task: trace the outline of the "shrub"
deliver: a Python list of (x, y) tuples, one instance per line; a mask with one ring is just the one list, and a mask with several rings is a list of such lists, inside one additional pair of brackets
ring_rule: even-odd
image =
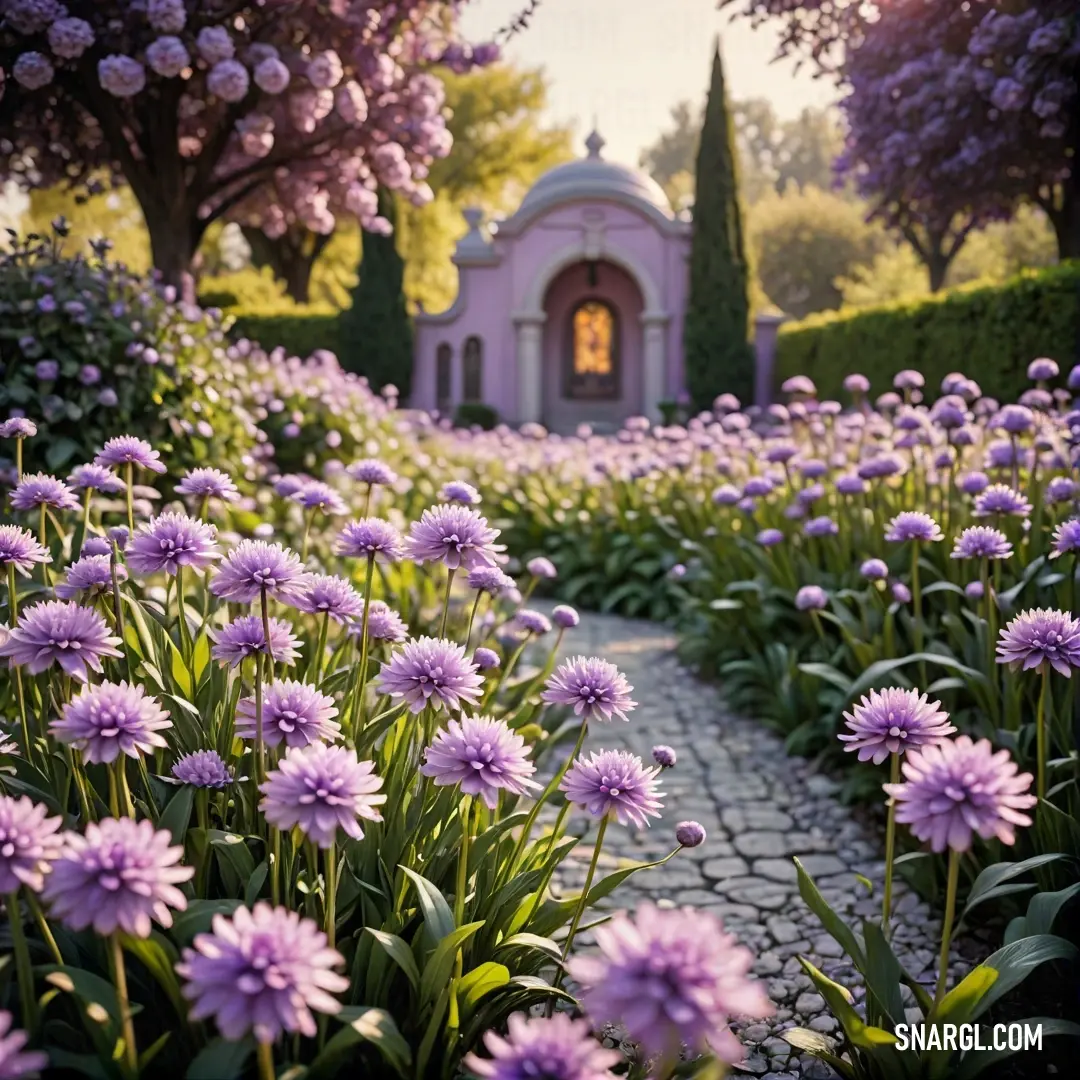
[(492, 430), (498, 423), (498, 414), (494, 408), (486, 404), (478, 402), (464, 402), (458, 406), (455, 416), (455, 426), (466, 427), (478, 426), (485, 430)]
[(922, 372), (929, 387), (936, 388), (947, 373), (968, 369), (986, 394), (1004, 400), (1013, 400), (1028, 387), (1025, 367), (1032, 357), (1049, 356), (1068, 367), (1077, 355), (1080, 326), (1080, 265), (1074, 263), (1039, 272), (1025, 272), (1003, 286), (958, 290), (940, 297), (856, 312), (814, 316), (781, 330), (777, 359), (777, 384), (794, 375), (810, 376), (824, 397), (839, 396), (844, 376), (857, 371), (868, 377), (877, 393), (889, 387), (896, 372), (910, 368)]
[(288, 355), (305, 358), (320, 350), (339, 353), (339, 314), (335, 309), (324, 307), (299, 308), (291, 304), (280, 307), (234, 308), (227, 313), (235, 319), (230, 335), (235, 339), (246, 338), (266, 344), (267, 349), (281, 347)]

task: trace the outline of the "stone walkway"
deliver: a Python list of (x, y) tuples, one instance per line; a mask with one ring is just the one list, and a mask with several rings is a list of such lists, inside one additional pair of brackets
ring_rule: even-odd
[[(687, 904), (714, 912), (757, 957), (755, 972), (766, 983), (777, 1012), (769, 1021), (738, 1025), (748, 1056), (734, 1072), (776, 1080), (834, 1076), (824, 1064), (796, 1054), (778, 1032), (800, 1025), (831, 1035), (837, 1026), (796, 960), (800, 954), (861, 997), (839, 947), (821, 928), (799, 896), (792, 856), (799, 856), (829, 903), (846, 919), (878, 916), (883, 876), (882, 838), (836, 799), (837, 784), (804, 760), (787, 756), (780, 737), (760, 724), (728, 715), (716, 688), (695, 678), (675, 658), (676, 636), (663, 626), (615, 617), (586, 614), (578, 628), (567, 635), (566, 654), (598, 655), (617, 665), (632, 683), (637, 707), (626, 724), (594, 725), (585, 748), (627, 748), (649, 761), (654, 744), (670, 744), (678, 754), (677, 767), (664, 772), (665, 815), (642, 833), (613, 826), (604, 845), (608, 871), (620, 860), (652, 860), (671, 850), (676, 822), (697, 819), (709, 833), (703, 846), (683, 852), (661, 869), (637, 875), (614, 895), (618, 908), (631, 909), (647, 898), (664, 905)], [(895, 887), (893, 944), (906, 968), (932, 987), (940, 928), (938, 916), (900, 881)], [(581, 887), (592, 844), (584, 844), (560, 881), (565, 888)], [(873, 899), (855, 873), (874, 881)]]

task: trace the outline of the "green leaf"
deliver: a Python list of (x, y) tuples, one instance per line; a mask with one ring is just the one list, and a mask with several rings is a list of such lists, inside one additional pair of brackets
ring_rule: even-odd
[(507, 938), (496, 945), (495, 952), (517, 948), (530, 949), (535, 949), (557, 958), (561, 957), (561, 949), (557, 942), (550, 938), (527, 932), (522, 932)]
[[(1050, 933), (1062, 907), (1080, 892), (1080, 881), (1066, 888), (1053, 892), (1041, 892), (1034, 896), (1029, 903), (1026, 915), (1010, 922), (1005, 943), (1008, 944), (1020, 937)], [(1018, 932), (1013, 934), (1014, 924), (1020, 924), (1017, 928)]]
[(830, 1064), (839, 1074), (849, 1080), (853, 1080), (857, 1075), (851, 1063), (838, 1057), (834, 1052), (836, 1045), (835, 1041), (820, 1033), (804, 1028), (794, 1028), (781, 1032), (781, 1038), (794, 1047)]
[(175, 913), (171, 937), (181, 947), (190, 945), (196, 935), (210, 931), (214, 917), (219, 914), (230, 917), (243, 903), (236, 899), (227, 899), (209, 900), (197, 899), (189, 902), (187, 910)]
[(510, 972), (504, 965), (489, 961), (480, 965), (463, 976), (457, 987), (459, 1004), (464, 1012), (471, 1013), (485, 994), (506, 985), (510, 982)]
[(824, 663), (800, 663), (797, 669), (802, 673), (819, 678), (835, 686), (842, 692), (847, 693), (852, 681), (848, 676), (831, 665)]
[(173, 945), (160, 934), (155, 933), (151, 938), (141, 939), (125, 935), (123, 939), (123, 948), (144, 965), (165, 992), (178, 1016), (182, 1018), (186, 1017), (188, 1008), (181, 993), (180, 985), (174, 970), (180, 956)]
[(983, 870), (976, 879), (968, 895), (967, 902), (960, 917), (962, 922), (975, 906), (990, 899), (1017, 891), (1028, 886), (1003, 887), (1003, 883), (1051, 862), (1058, 860), (1061, 856), (1057, 854), (1043, 854), (1018, 862), (1005, 862), (992, 865)]
[(854, 933), (832, 909), (825, 901), (813, 880), (803, 867), (799, 859), (795, 857), (794, 862), (797, 870), (799, 889), (802, 899), (818, 918), (826, 930), (840, 945), (861, 971), (867, 966), (865, 956)]
[(430, 945), (436, 945), (447, 937), (455, 928), (454, 916), (447, 902), (437, 887), (421, 875), (402, 865), (399, 868), (412, 883), (416, 889)]
[(186, 1073), (186, 1080), (237, 1080), (242, 1076), (248, 1059), (255, 1049), (254, 1039), (248, 1038), (236, 1043), (219, 1037), (212, 1040), (191, 1062)]
[[(35, 968), (35, 971), (44, 975), (48, 984), (62, 991), (76, 996), (86, 1005), (96, 1005), (103, 1009), (114, 1022), (120, 1023), (120, 1008), (115, 988), (103, 978), (82, 969), (69, 966), (47, 965)], [(141, 1010), (141, 1006), (132, 1003), (133, 1014)]]
[(216, 854), (218, 864), (229, 892), (234, 894), (241, 893), (255, 871), (255, 862), (243, 836), (211, 829), (207, 834)]
[(90, 1054), (77, 1054), (55, 1046), (49, 1048), (48, 1053), (50, 1065), (59, 1070), (69, 1070), (91, 1078), (95, 1080), (111, 1080), (111, 1076), (97, 1056)]
[(1033, 969), (1048, 961), (1057, 959), (1072, 960), (1078, 955), (1077, 947), (1066, 939), (1048, 934), (1042, 934), (1023, 938), (1003, 947), (985, 960), (983, 966), (994, 968), (999, 976), (994, 985), (980, 1002), (972, 1019), (980, 1015), (1016, 986), (1020, 984)]
[(263, 860), (256, 868), (246, 884), (244, 891), (244, 902), (249, 908), (254, 905), (268, 876), (269, 870), (267, 862)]
[(401, 1076), (406, 1076), (412, 1062), (411, 1047), (399, 1030), (392, 1016), (386, 1010), (365, 1006), (344, 1007), (335, 1017), (347, 1026), (335, 1033), (308, 1069), (307, 1080), (318, 1080), (335, 1076), (339, 1067), (343, 1064), (351, 1048), (362, 1042), (370, 1043), (378, 1050), (386, 1062)]
[[(1007, 1059), (1018, 1051), (988, 1049), (980, 1052), (973, 1052), (965, 1055), (960, 1063), (951, 1068), (948, 1080), (971, 1080), (991, 1065)], [(1068, 1020), (1043, 1017), (1032, 1017), (1016, 1022), (1028, 1027), (1041, 1026), (1043, 1039), (1056, 1036), (1067, 1036), (1075, 1040), (1080, 1038), (1080, 1025)]]
[(372, 927), (365, 927), (367, 933), (371, 935), (388, 955), (402, 970), (415, 990), (419, 990), (420, 982), (420, 973), (412, 952), (406, 942), (396, 935), (378, 930)]
[(982, 672), (964, 665), (952, 657), (937, 653), (922, 652), (910, 654), (903, 657), (882, 660), (870, 665), (857, 680), (850, 684), (847, 693), (847, 701), (852, 701), (873, 688), (880, 685), (887, 676), (900, 669), (917, 663), (934, 664), (958, 672), (969, 682), (983, 687), (987, 685), (987, 678)]
[(975, 1015), (978, 1004), (998, 979), (998, 971), (984, 965), (978, 965), (961, 982), (945, 995), (933, 1013), (933, 1021), (960, 1024), (965, 1024)]
[(864, 1050), (877, 1051), (883, 1047), (895, 1045), (896, 1038), (894, 1034), (883, 1029), (865, 1024), (852, 1007), (852, 998), (850, 992), (840, 985), (827, 977), (803, 957), (799, 957), (799, 962), (825, 999), (833, 1015), (840, 1023), (849, 1042), (854, 1046)]
[(178, 789), (169, 801), (159, 820), (159, 827), (170, 831), (176, 845), (183, 845), (191, 817), (195, 793), (195, 787), (185, 784)]
[(893, 1025), (904, 1022), (905, 1016), (901, 990), (902, 973), (900, 964), (884, 936), (880, 923), (866, 919), (863, 924), (863, 935), (866, 952), (866, 966), (863, 972), (867, 989), (879, 1008)]
[(425, 964), (421, 977), (420, 990), (422, 1001), (432, 1001), (448, 982), (458, 948), (485, 924), (481, 921), (468, 924), (454, 930), (438, 943), (432, 955)]

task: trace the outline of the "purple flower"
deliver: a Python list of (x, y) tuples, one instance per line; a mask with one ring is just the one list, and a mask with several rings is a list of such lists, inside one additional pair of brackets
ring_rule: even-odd
[(140, 525), (131, 539), (126, 554), (127, 563), (134, 573), (148, 575), (163, 572), (174, 576), (180, 567), (191, 567), (196, 570), (205, 570), (221, 557), (217, 547), (215, 527), (181, 513), (167, 512)]
[(25, 611), (5, 641), (0, 642), (0, 656), (7, 656), (11, 667), (24, 666), (29, 674), (37, 674), (46, 670), (54, 663), (58, 663), (66, 674), (81, 682), (87, 682), (87, 668), (102, 673), (102, 658), (122, 656), (116, 646), (120, 644), (120, 638), (111, 636), (102, 617), (93, 609), (59, 601), (47, 601), (34, 605)]
[(862, 480), (882, 479), (903, 472), (904, 468), (904, 462), (898, 455), (890, 453), (884, 453), (860, 463), (857, 469), (857, 476)]
[[(100, 555), (111, 556), (113, 546), (109, 539), (104, 537), (91, 535), (86, 537), (82, 545), (80, 553), (81, 558)], [(124, 573), (126, 577), (126, 569)]]
[(8, 438), (23, 439), (32, 437), (37, 434), (37, 425), (29, 419), (24, 417), (13, 417), (0, 423), (0, 438)]
[(685, 821), (679, 823), (676, 828), (676, 840), (683, 848), (693, 848), (701, 845), (706, 840), (706, 831), (702, 825), (695, 821)]
[[(263, 705), (263, 734), (265, 745), (273, 747), (284, 742), (289, 748), (303, 747), (313, 742), (337, 740), (341, 735), (341, 727), (332, 719), (339, 714), (332, 697), (321, 694), (313, 685), (291, 680), (272, 682), (265, 690)], [(236, 736), (242, 739), (254, 740), (256, 736), (256, 719), (255, 698), (249, 697), (238, 701), (236, 712)]]
[(574, 628), (579, 625), (580, 617), (576, 609), (568, 605), (556, 605), (552, 611), (552, 620), (557, 627), (561, 630), (565, 630)]
[(975, 500), (974, 516), (981, 517), (996, 515), (1009, 515), (1023, 517), (1029, 516), (1032, 510), (1032, 505), (1024, 496), (1003, 484), (993, 484), (986, 488)]
[(785, 538), (784, 534), (781, 530), (773, 528), (762, 529), (757, 535), (756, 541), (760, 546), (767, 547), (774, 546), (783, 542)]
[(673, 768), (676, 764), (677, 756), (674, 749), (667, 745), (661, 744), (652, 747), (652, 757), (655, 763), (662, 768)]
[(891, 592), (894, 599), (897, 603), (902, 604), (910, 603), (912, 599), (912, 595), (909, 588), (902, 581), (894, 581), (891, 585)]
[(126, 548), (130, 534), (127, 527), (121, 525), (109, 528), (107, 534), (109, 539), (113, 541), (118, 549), (122, 551)]
[(766, 496), (772, 491), (774, 486), (772, 481), (768, 477), (762, 476), (753, 476), (748, 478), (744, 486), (742, 494), (747, 497), (756, 498)]
[[(239, 617), (219, 630), (209, 630), (210, 637), (215, 643), (211, 651), (214, 658), (230, 666), (238, 665), (257, 652), (267, 654), (262, 619), (257, 615), (246, 615)], [(299, 640), (293, 635), (293, 627), (286, 621), (271, 617), (268, 621), (270, 633), (270, 651), (276, 663), (293, 664), (299, 655)]]
[(872, 581), (883, 580), (888, 577), (888, 568), (884, 560), (873, 558), (864, 561), (860, 567), (860, 574), (865, 578)]
[(870, 381), (865, 375), (854, 373), (845, 377), (843, 381), (843, 388), (848, 392), (854, 394), (864, 394), (869, 392), (870, 388)]
[(588, 1021), (571, 1019), (566, 1013), (557, 1013), (549, 1018), (515, 1014), (508, 1017), (506, 1038), (490, 1031), (483, 1036), (484, 1045), (492, 1056), (489, 1060), (471, 1052), (464, 1058), (463, 1064), (468, 1073), (485, 1080), (615, 1080), (610, 1068), (622, 1060), (622, 1055), (616, 1050), (605, 1049), (593, 1038)]
[(467, 584), (469, 588), (494, 594), (512, 589), (516, 587), (513, 579), (496, 565), (477, 567), (469, 571), (467, 578)]
[(158, 732), (173, 727), (169, 715), (154, 698), (147, 696), (142, 686), (123, 682), (116, 684), (106, 682), (95, 686), (87, 686), (63, 708), (62, 718), (52, 722), (49, 730), (60, 742), (69, 744), (80, 750), (84, 761), (91, 763), (112, 763), (122, 754), (135, 759), (168, 745), (167, 740)]
[(324, 849), (333, 846), (339, 828), (355, 841), (365, 836), (358, 820), (383, 821), (376, 807), (386, 802), (386, 795), (378, 793), (383, 780), (374, 773), (374, 762), (359, 761), (353, 749), (316, 742), (304, 747), (290, 749), (260, 787), (263, 797), (260, 807), (269, 823), (285, 831), (297, 826), (305, 837)]
[(818, 516), (805, 523), (803, 530), (804, 534), (809, 537), (821, 537), (837, 535), (839, 532), (839, 527), (837, 523), (827, 516)]
[(473, 660), (479, 670), (484, 671), (498, 668), (501, 664), (501, 660), (498, 653), (491, 649), (480, 647), (474, 651)]
[(181, 756), (173, 766), (171, 771), (172, 775), (177, 781), (194, 787), (220, 790), (230, 785), (233, 781), (232, 772), (218, 754), (212, 750), (204, 750)]
[(55, 380), (59, 373), (59, 364), (56, 360), (48, 359), (37, 361), (35, 368), (35, 374), (38, 379), (43, 382), (51, 382)]
[(661, 771), (659, 767), (646, 768), (639, 757), (625, 750), (602, 750), (576, 759), (559, 785), (568, 801), (582, 807), (596, 818), (613, 817), (621, 824), (644, 828), (649, 826), (649, 817), (659, 817), (663, 805), (656, 777)]
[(514, 616), (514, 624), (519, 628), (530, 634), (539, 636), (548, 633), (552, 628), (550, 620), (540, 612), (530, 609), (521, 609)]
[(467, 705), (477, 705), (483, 680), (477, 673), (477, 668), (465, 655), (463, 647), (449, 641), (425, 636), (406, 643), (401, 649), (395, 650), (378, 675), (380, 693), (405, 699), (411, 713), (419, 713), (428, 704), (455, 712)]
[(443, 502), (453, 502), (468, 506), (477, 505), (482, 501), (480, 494), (473, 486), (465, 482), (456, 480), (445, 483), (439, 493), (438, 498)]
[(397, 561), (405, 555), (404, 542), (398, 530), (385, 520), (374, 518), (364, 518), (347, 524), (338, 535), (337, 548), (338, 554), (353, 557), (373, 558), (380, 562), (388, 563)]
[(329, 485), (323, 482), (314, 480), (308, 480), (303, 483), (300, 488), (290, 496), (292, 500), (297, 502), (306, 510), (317, 510), (329, 515), (342, 515), (347, 513), (347, 508), (341, 496)]
[(17, 891), (22, 885), (35, 892), (41, 892), (45, 875), (60, 851), (61, 839), (57, 831), (62, 823), (61, 817), (48, 817), (46, 807), (25, 796), (18, 798), (0, 795), (0, 892), (7, 895)]
[(282, 1034), (296, 1032), (312, 1038), (318, 1032), (312, 1011), (335, 1015), (341, 1006), (331, 995), (348, 990), (349, 980), (331, 970), (344, 964), (342, 955), (327, 945), (327, 939), (316, 923), (284, 908), (257, 903), (251, 911), (241, 906), (230, 918), (217, 914), (212, 921), (212, 933), (198, 934), (175, 970), (186, 981), (181, 993), (192, 1003), (190, 1015), (193, 1020), (213, 1018), (224, 1038), (238, 1042), (251, 1031), (262, 1044), (274, 1043)]
[(684, 1043), (696, 1054), (711, 1050), (727, 1063), (742, 1060), (746, 1050), (727, 1027), (732, 1016), (766, 1017), (774, 1011), (761, 985), (747, 976), (754, 962), (751, 952), (738, 944), (716, 916), (699, 909), (662, 910), (648, 903), (640, 905), (632, 918), (621, 913), (595, 931), (599, 954), (573, 957), (567, 970), (580, 987), (582, 1004), (593, 1025), (620, 1024), (647, 1053), (676, 1060)]
[(1055, 530), (1053, 541), (1053, 549), (1050, 554), (1050, 559), (1057, 558), (1069, 552), (1080, 552), (1080, 519), (1071, 519), (1057, 526)]
[(63, 848), (46, 880), (43, 895), (53, 915), (75, 931), (92, 927), (101, 936), (120, 930), (139, 939), (150, 937), (152, 918), (165, 928), (172, 926), (171, 909), (186, 910), (186, 896), (175, 886), (192, 878), (195, 868), (177, 865), (185, 853), (182, 846), (173, 846), (171, 832), (155, 830), (151, 821), (122, 818), (88, 823), (85, 834), (65, 833)]
[(94, 457), (94, 464), (107, 467), (114, 467), (130, 464), (137, 468), (147, 469), (156, 473), (165, 473), (166, 467), (160, 459), (160, 453), (152, 448), (148, 442), (134, 436), (127, 435), (116, 437), (108, 440), (101, 451)]
[(226, 502), (235, 502), (240, 496), (235, 484), (227, 474), (215, 468), (201, 467), (189, 471), (175, 489), (178, 494), (202, 498), (216, 498)]
[(539, 556), (529, 560), (526, 566), (527, 572), (534, 577), (542, 579), (553, 580), (558, 576), (557, 571), (553, 563), (545, 557)]
[(944, 537), (939, 525), (930, 515), (915, 511), (905, 511), (898, 514), (889, 522), (884, 539), (889, 542), (905, 542), (909, 541), (928, 542), (941, 541)]
[(397, 482), (398, 476), (389, 466), (377, 459), (361, 459), (349, 465), (346, 470), (349, 476), (358, 482), (372, 487), (377, 486), (390, 486)]
[(1036, 804), (1036, 797), (1028, 793), (1032, 777), (1027, 773), (1019, 774), (1007, 750), (994, 751), (988, 739), (973, 742), (966, 734), (952, 740), (946, 740), (907, 755), (902, 765), (903, 782), (883, 785), (885, 791), (896, 801), (896, 822), (909, 825), (915, 838), (929, 843), (934, 852), (969, 850), (975, 833), (985, 840), (996, 838), (1007, 846), (1015, 843), (1015, 825), (1031, 825), (1031, 818), (1020, 812)]
[(76, 466), (67, 479), (68, 485), (77, 490), (95, 490), (104, 492), (108, 494), (116, 494), (125, 490), (125, 484), (107, 468), (91, 463)]
[(362, 616), (364, 600), (346, 579), (329, 575), (308, 575), (304, 588), (296, 603), (296, 607), (302, 612), (328, 615), (340, 624), (351, 618)]
[[(367, 634), (369, 640), (399, 643), (405, 641), (409, 635), (408, 627), (399, 615), (381, 600), (371, 600), (368, 617)], [(347, 630), (350, 635), (359, 636), (362, 630), (363, 604), (361, 610)]]
[(840, 734), (837, 738), (847, 743), (845, 750), (858, 752), (858, 760), (880, 764), (891, 754), (917, 750), (940, 741), (957, 730), (949, 721), (948, 714), (940, 709), (940, 702), (928, 702), (927, 695), (914, 690), (891, 688), (881, 691), (872, 691), (843, 716), (851, 733)]
[(1051, 479), (1047, 486), (1046, 493), (1048, 501), (1052, 503), (1061, 503), (1073, 500), (1080, 491), (1080, 485), (1070, 477), (1058, 476)]
[(210, 584), (210, 592), (235, 603), (251, 603), (262, 595), (289, 604), (296, 604), (302, 596), (306, 583), (306, 576), (298, 555), (280, 545), (257, 540), (244, 539), (240, 541), (225, 557)]
[(29, 576), (35, 564), (52, 562), (52, 557), (48, 550), (34, 539), (30, 532), (16, 525), (0, 525), (0, 566), (12, 566), (24, 576)]
[(809, 377), (802, 375), (790, 376), (781, 384), (781, 392), (786, 394), (810, 396), (815, 396), (817, 392), (815, 385)]
[(1046, 662), (1065, 677), (1071, 677), (1071, 668), (1080, 667), (1080, 620), (1065, 612), (1051, 609), (1033, 609), (1022, 613), (1012, 620), (1001, 630), (997, 647), (997, 663), (1008, 663), (1012, 670), (1041, 669)]
[(957, 481), (957, 485), (960, 491), (968, 495), (976, 495), (985, 490), (989, 485), (989, 478), (985, 473), (978, 471), (973, 471), (961, 475)]
[(714, 490), (711, 497), (712, 501), (715, 505), (734, 505), (739, 502), (741, 495), (738, 489), (732, 485), (728, 484), (724, 484)]
[(486, 520), (474, 509), (457, 504), (442, 504), (424, 511), (420, 521), (412, 524), (406, 543), (406, 555), (417, 562), (441, 561), (451, 570), (463, 569), (467, 571), (479, 566), (495, 564), (496, 548), (494, 542), (500, 532), (489, 527)]
[(965, 529), (956, 539), (951, 557), (955, 559), (1001, 559), (1010, 557), (1013, 552), (1012, 546), (1005, 534), (995, 528), (983, 526), (972, 526)]
[(615, 718), (628, 722), (628, 714), (638, 704), (629, 697), (633, 689), (616, 666), (596, 657), (587, 658), (579, 654), (561, 664), (548, 680), (540, 699), (549, 704), (572, 706), (575, 714), (587, 722), (591, 720), (609, 721)]
[(980, 600), (985, 596), (985, 591), (982, 581), (975, 580), (968, 583), (965, 587), (964, 591), (967, 598), (974, 600)]
[(1058, 365), (1053, 359), (1045, 358), (1039, 358), (1029, 363), (1027, 371), (1028, 378), (1034, 381), (1046, 381), (1057, 377), (1060, 370)]
[(49, 1055), (40, 1051), (22, 1052), (29, 1038), (26, 1032), (12, 1027), (13, 1019), (11, 1014), (5, 1010), (0, 1010), (0, 1079), (5, 1080), (33, 1080), (40, 1076), (40, 1071), (47, 1068), (49, 1064)]
[(800, 588), (794, 597), (794, 603), (797, 610), (802, 611), (811, 611), (825, 609), (828, 605), (828, 597), (826, 593), (819, 585), (807, 585)]
[(79, 500), (67, 485), (55, 477), (42, 473), (25, 475), (10, 495), (10, 502), (13, 509), (23, 511), (32, 510), (42, 506), (60, 510), (75, 510), (79, 508)]
[(419, 771), (424, 775), (433, 778), (437, 786), (459, 785), (464, 794), (479, 796), (492, 811), (497, 807), (500, 791), (505, 790), (515, 795), (525, 795), (529, 789), (538, 789), (540, 785), (529, 779), (535, 771), (522, 736), (514, 732), (502, 721), (484, 717), (462, 716), (461, 720), (450, 720), (446, 728), (440, 730), (425, 752), (425, 762)]

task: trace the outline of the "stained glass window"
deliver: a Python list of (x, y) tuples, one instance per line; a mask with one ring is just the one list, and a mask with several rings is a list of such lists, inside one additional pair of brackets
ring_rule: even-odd
[(480, 402), (483, 397), (482, 386), (483, 348), (481, 338), (474, 336), (470, 336), (465, 341), (463, 351), (463, 400), (467, 402)]
[(614, 398), (618, 396), (618, 324), (614, 310), (607, 304), (598, 300), (588, 300), (576, 307), (571, 316), (569, 361), (567, 365), (566, 396), (572, 398)]
[(436, 399), (437, 407), (441, 412), (449, 409), (452, 403), (452, 349), (449, 343), (444, 342), (439, 345), (436, 352)]

